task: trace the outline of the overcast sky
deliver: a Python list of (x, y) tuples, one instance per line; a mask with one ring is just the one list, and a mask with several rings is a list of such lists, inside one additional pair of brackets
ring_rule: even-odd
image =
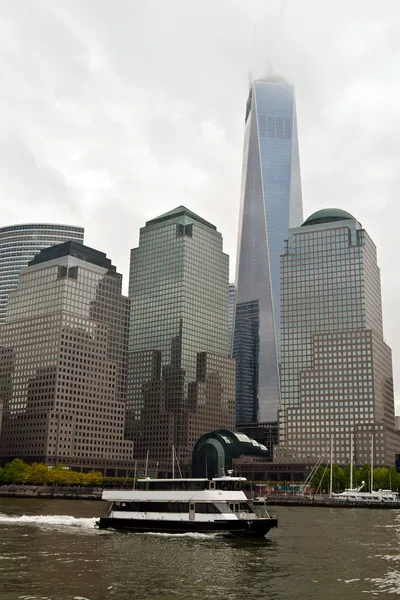
[(225, 251), (231, 256), (232, 278), (235, 265), (245, 104), (248, 91), (248, 72), (261, 77), (270, 65), (296, 86), (304, 215), (329, 206), (344, 208), (356, 216), (376, 243), (382, 276), (385, 336), (394, 353), (395, 383), (400, 391), (400, 287), (396, 239), (400, 237), (400, 0), (115, 0), (0, 0), (0, 71), (3, 76), (0, 97), (0, 165), (1, 225), (37, 221), (85, 225), (85, 243), (106, 252), (124, 275), (127, 290), (129, 250), (138, 244), (138, 230), (146, 220), (182, 204), (214, 223), (223, 234)]

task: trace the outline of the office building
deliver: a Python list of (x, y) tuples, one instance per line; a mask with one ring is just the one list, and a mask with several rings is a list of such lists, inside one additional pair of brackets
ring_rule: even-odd
[(283, 252), (289, 227), (300, 226), (303, 221), (299, 155), (294, 87), (279, 77), (272, 75), (252, 82), (247, 103), (245, 130), (236, 278), (236, 308), (234, 332), (233, 356), (236, 360), (237, 378), (236, 392), (238, 425), (259, 422), (276, 422), (280, 399), (280, 256)]
[(396, 452), (400, 452), (399, 437), (395, 430), (392, 362), (391, 351), (384, 341), (383, 332), (380, 272), (377, 263), (376, 247), (367, 233), (353, 216), (343, 210), (325, 209), (312, 214), (299, 228), (291, 228), (281, 264), (282, 367), (282, 407), (279, 417), (279, 445), (274, 453), (277, 462), (316, 462), (334, 439), (334, 461), (346, 465), (350, 459), (351, 437), (354, 442), (354, 459), (357, 464), (370, 463), (372, 435), (376, 465), (394, 464)]
[(0, 459), (3, 463), (16, 457), (32, 462), (43, 462), (50, 465), (61, 463), (73, 469), (99, 469), (113, 476), (116, 469), (132, 468), (133, 443), (124, 440), (129, 302), (121, 293), (122, 278), (105, 254), (76, 242), (70, 241), (43, 250), (21, 271), (18, 286), (9, 296), (8, 321), (0, 326), (0, 398), (4, 406), (2, 432), (0, 440)]
[(235, 298), (236, 289), (234, 283), (230, 283), (228, 290), (228, 345), (230, 356), (232, 352), (232, 342), (233, 322), (234, 318)]
[(59, 224), (22, 224), (18, 225), (7, 226), (0, 228), (0, 323), (5, 322), (7, 317), (8, 294), (17, 287), (19, 274), (22, 268), (26, 267), (36, 254), (45, 248), (70, 240), (84, 243), (84, 228)]
[(135, 442), (135, 456), (141, 460), (149, 454), (149, 459), (158, 461), (162, 469), (171, 468), (172, 446), (181, 462), (190, 460), (192, 450), (197, 439), (207, 431), (217, 428), (233, 427), (235, 418), (235, 374), (234, 361), (229, 357), (228, 340), (228, 308), (229, 258), (223, 251), (223, 239), (216, 227), (182, 206), (147, 222), (140, 232), (139, 246), (131, 251), (129, 294), (131, 305), (128, 370), (127, 435)]

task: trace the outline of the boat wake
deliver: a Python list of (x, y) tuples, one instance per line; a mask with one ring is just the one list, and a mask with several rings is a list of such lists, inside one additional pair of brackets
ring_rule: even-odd
[(214, 539), (224, 537), (226, 537), (226, 534), (220, 533), (205, 533), (195, 532), (177, 533), (155, 532), (130, 532), (136, 535), (142, 535), (159, 537), (176, 538), (180, 538), (203, 539)]
[(80, 518), (67, 515), (34, 515), (11, 516), (0, 514), (0, 526), (3, 524), (31, 525), (44, 526), (69, 526), (90, 529), (94, 529), (96, 518)]

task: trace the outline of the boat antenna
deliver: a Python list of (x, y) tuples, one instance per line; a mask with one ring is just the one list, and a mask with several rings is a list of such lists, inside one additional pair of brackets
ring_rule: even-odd
[(174, 480), (175, 476), (175, 452), (174, 445), (172, 445), (172, 477)]
[(148, 468), (149, 454), (149, 450), (147, 450), (146, 459), (145, 469), (145, 473), (144, 477), (146, 478), (147, 476)]

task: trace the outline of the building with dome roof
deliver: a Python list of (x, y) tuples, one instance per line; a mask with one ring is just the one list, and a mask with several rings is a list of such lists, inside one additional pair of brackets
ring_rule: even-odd
[(280, 462), (315, 462), (334, 440), (334, 461), (346, 465), (350, 460), (351, 438), (354, 443), (354, 459), (356, 464), (369, 463), (371, 458), (371, 444), (373, 440), (375, 465), (395, 465), (395, 455), (400, 452), (400, 441), (395, 429), (392, 359), (390, 348), (384, 343), (380, 276), (375, 245), (360, 223), (348, 212), (334, 208), (318, 210), (307, 218), (301, 226), (290, 229), (281, 261), (281, 313), (282, 367), (281, 384), (282, 402), (279, 418), (279, 445), (275, 448), (274, 459)]
[(246, 109), (241, 200), (239, 224), (236, 283), (236, 303), (232, 355), (236, 361), (236, 415), (238, 427), (254, 423), (276, 421), (280, 398), (280, 259), (289, 228), (300, 226), (303, 220), (296, 109), (294, 87), (276, 73), (270, 73), (265, 77), (253, 81), (250, 88)]

